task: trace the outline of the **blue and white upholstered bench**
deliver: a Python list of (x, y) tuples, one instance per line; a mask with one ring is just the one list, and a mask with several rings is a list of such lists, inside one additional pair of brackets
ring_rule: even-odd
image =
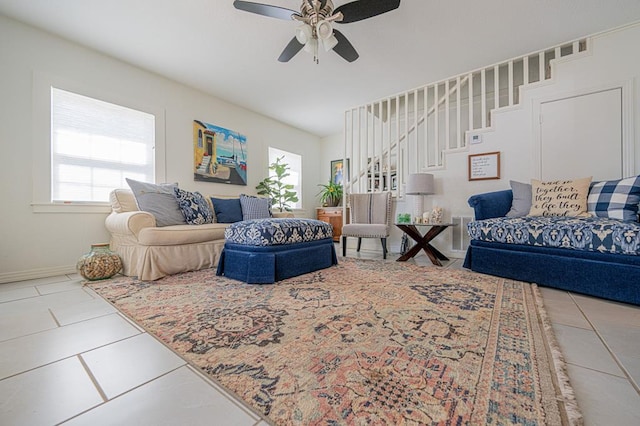
[(249, 283), (265, 284), (271, 283), (332, 266), (338, 263), (333, 242), (333, 230), (330, 224), (312, 219), (290, 218), (243, 220), (232, 224), (225, 231), (225, 245), (218, 264), (217, 274)]

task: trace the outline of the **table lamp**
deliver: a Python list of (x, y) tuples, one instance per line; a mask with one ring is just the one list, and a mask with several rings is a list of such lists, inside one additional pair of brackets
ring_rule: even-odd
[(418, 195), (414, 199), (414, 217), (420, 216), (421, 218), (424, 209), (423, 204), (423, 195), (435, 194), (434, 176), (432, 174), (424, 173), (415, 173), (413, 174), (409, 174), (406, 186), (406, 191), (404, 192), (408, 195)]

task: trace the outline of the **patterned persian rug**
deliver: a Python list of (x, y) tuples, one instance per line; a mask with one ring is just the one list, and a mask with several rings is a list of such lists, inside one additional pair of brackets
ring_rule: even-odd
[(280, 425), (338, 425), (342, 424), (413, 425), (508, 425), (543, 425), (580, 424), (581, 418), (574, 400), (536, 286), (469, 272), (417, 266), (412, 264), (340, 258), (340, 265), (269, 285), (251, 285), (217, 276), (213, 270), (184, 273), (148, 283), (124, 277), (88, 284), (121, 311), (273, 423)]

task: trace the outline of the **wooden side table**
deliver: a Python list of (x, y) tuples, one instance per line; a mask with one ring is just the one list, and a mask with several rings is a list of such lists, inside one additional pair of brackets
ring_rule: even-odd
[[(317, 219), (327, 223), (331, 224), (333, 228), (333, 242), (339, 242), (342, 234), (343, 218), (343, 207), (321, 207), (316, 209), (317, 213)], [(348, 208), (347, 210), (347, 223), (348, 221)]]
[[(396, 260), (399, 261), (405, 261), (416, 256), (422, 248), (426, 254), (434, 265), (442, 266), (441, 260), (450, 260), (430, 243), (433, 239), (445, 230), (450, 226), (456, 226), (457, 224), (450, 223), (436, 224), (408, 223), (395, 223), (395, 226), (402, 230), (403, 232), (414, 240), (417, 243), (403, 255)], [(418, 227), (429, 227), (430, 229), (423, 235), (418, 229)]]

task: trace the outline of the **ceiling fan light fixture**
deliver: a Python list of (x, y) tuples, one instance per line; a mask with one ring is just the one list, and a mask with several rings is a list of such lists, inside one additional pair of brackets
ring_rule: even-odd
[(360, 21), (370, 18), (395, 10), (400, 6), (401, 0), (352, 0), (336, 8), (334, 6), (333, 0), (303, 0), (298, 11), (274, 5), (258, 3), (254, 1), (233, 0), (233, 5), (236, 9), (251, 13), (284, 20), (293, 20), (302, 23), (295, 31), (295, 36), (287, 45), (277, 61), (287, 62), (301, 50), (314, 53), (314, 62), (318, 63), (318, 49), (320, 42), (325, 50), (332, 50), (348, 62), (352, 62), (358, 59), (359, 55), (353, 46), (341, 32), (333, 29), (333, 22), (343, 24)]
[(313, 37), (313, 31), (311, 26), (307, 24), (302, 24), (296, 28), (296, 33), (295, 33), (297, 41), (301, 44), (306, 45)]
[(319, 39), (325, 40), (333, 36), (333, 28), (331, 22), (330, 22), (326, 20), (320, 20), (316, 25), (316, 33)]
[(308, 40), (304, 47), (304, 51), (315, 55), (317, 51), (318, 41), (317, 39), (313, 38), (309, 40)]
[(326, 52), (328, 52), (334, 48), (338, 43), (338, 42), (337, 38), (333, 35), (332, 34), (329, 38), (323, 39), (322, 40), (322, 44)]

